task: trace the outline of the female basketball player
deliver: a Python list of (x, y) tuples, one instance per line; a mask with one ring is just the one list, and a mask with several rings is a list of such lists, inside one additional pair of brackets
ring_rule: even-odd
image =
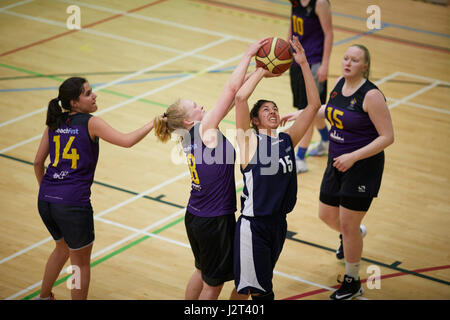
[[(274, 296), (272, 283), (273, 269), (283, 247), (287, 229), (286, 216), (295, 207), (297, 192), (297, 179), (294, 148), (303, 136), (311, 124), (320, 106), (320, 100), (317, 88), (303, 49), (298, 39), (294, 37), (290, 42), (294, 50), (294, 58), (301, 68), (305, 82), (308, 104), (302, 113), (291, 127), (284, 132), (277, 134), (277, 129), (280, 123), (280, 118), (276, 104), (268, 100), (259, 100), (249, 113), (248, 99), (260, 81), (263, 77), (274, 76), (266, 70), (259, 68), (251, 75), (238, 92), (236, 96), (236, 126), (238, 130), (237, 140), (241, 156), (241, 171), (243, 175), (245, 184), (241, 198), (241, 213), (236, 226), (234, 270), (235, 270), (235, 284), (239, 294), (252, 294), (252, 299), (261, 300), (273, 300)], [(255, 130), (250, 130), (250, 123)]]
[[(79, 287), (74, 287), (71, 291), (72, 299), (87, 299), (90, 280), (90, 259), (94, 238), (93, 212), (90, 201), (91, 189), (99, 153), (99, 138), (116, 145), (124, 147), (131, 147), (145, 137), (153, 128), (152, 122), (133, 132), (126, 134), (120, 133), (107, 124), (103, 119), (90, 115), (97, 110), (96, 97), (87, 81), (82, 78), (74, 77), (66, 80), (60, 85), (58, 97), (49, 102), (45, 129), (34, 161), (34, 170), (39, 185), (38, 208), (41, 217), (46, 226), (56, 243), (56, 247), (50, 256), (47, 262), (41, 288), (40, 299), (53, 299), (52, 287), (66, 261), (69, 257), (75, 272), (75, 276), (80, 276)], [(50, 153), (50, 164), (45, 172), (44, 166), (45, 160)]]
[[(361, 45), (353, 45), (347, 49), (342, 62), (342, 76), (337, 80), (327, 105), (322, 106), (318, 113), (318, 117), (326, 118), (331, 125), (329, 133), (330, 142), (328, 164), (324, 174), (321, 186), (319, 208), (319, 217), (331, 228), (341, 233), (341, 244), (337, 252), (338, 259), (345, 258), (346, 272), (342, 286), (330, 296), (332, 300), (351, 299), (363, 293), (359, 277), (359, 268), (363, 245), (362, 237), (366, 234), (365, 228), (361, 223), (380, 187), (384, 165), (384, 149), (394, 142), (394, 133), (390, 115), (384, 96), (374, 83), (368, 80), (370, 69), (370, 55), (368, 49)], [(282, 118), (291, 119), (295, 118), (295, 113)]]
[[(182, 136), (182, 145), (187, 158), (192, 180), (190, 197), (185, 217), (185, 223), (188, 237), (195, 259), (195, 270), (187, 286), (185, 296), (186, 300), (199, 299), (217, 299), (225, 282), (234, 279), (233, 270), (233, 246), (235, 226), (236, 197), (234, 172), (235, 152), (233, 146), (218, 129), (219, 123), (227, 114), (233, 105), (234, 96), (245, 80), (248, 67), (251, 59), (268, 40), (264, 39), (249, 46), (247, 51), (227, 82), (215, 106), (208, 112), (194, 101), (181, 99), (171, 105), (163, 115), (154, 119), (155, 134), (161, 142), (166, 142), (174, 131)], [(240, 298), (234, 290), (230, 299), (236, 299)]]

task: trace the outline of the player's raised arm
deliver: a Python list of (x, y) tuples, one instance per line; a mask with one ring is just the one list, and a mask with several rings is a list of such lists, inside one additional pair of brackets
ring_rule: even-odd
[(255, 56), (257, 52), (267, 41), (267, 39), (262, 39), (250, 45), (225, 85), (223, 90), (213, 109), (206, 113), (201, 122), (201, 129), (200, 131), (202, 135), (209, 129), (213, 129), (217, 128), (219, 124), (229, 111), (237, 92), (244, 82), (251, 59)]
[(299, 142), (314, 119), (317, 112), (321, 105), (317, 88), (307, 60), (305, 54), (305, 52), (299, 41), (295, 36), (290, 41), (293, 51), (294, 58), (301, 68), (305, 81), (306, 93), (308, 102), (307, 106), (299, 116), (292, 126), (286, 130), (286, 133), (290, 135), (294, 146)]

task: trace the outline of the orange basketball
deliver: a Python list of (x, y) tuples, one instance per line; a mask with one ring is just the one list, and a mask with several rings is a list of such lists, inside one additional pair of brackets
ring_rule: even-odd
[(259, 49), (255, 57), (257, 67), (262, 67), (270, 71), (275, 74), (280, 74), (284, 72), (289, 68), (293, 61), (292, 54), (292, 50), (290, 47), (289, 43), (282, 39), (276, 37), (272, 38), (269, 38), (269, 42)]

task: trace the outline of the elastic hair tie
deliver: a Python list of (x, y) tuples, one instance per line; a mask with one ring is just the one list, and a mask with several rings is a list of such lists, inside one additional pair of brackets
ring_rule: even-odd
[(167, 118), (167, 115), (164, 111), (163, 118)]

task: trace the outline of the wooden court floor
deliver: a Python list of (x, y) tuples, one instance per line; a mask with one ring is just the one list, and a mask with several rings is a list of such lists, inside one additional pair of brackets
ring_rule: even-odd
[[(250, 43), (266, 36), (287, 37), (290, 10), (289, 1), (273, 0), (231, 1), (217, 0), (81, 0), (1, 0), (0, 5), (0, 281), (0, 299), (31, 299), (38, 295), (45, 263), (54, 245), (37, 212), (37, 186), (32, 164), (44, 126), (47, 102), (57, 96), (57, 88), (65, 78), (76, 75), (85, 76), (97, 92), (98, 115), (122, 132), (128, 132), (148, 122), (180, 97), (189, 98), (208, 108), (212, 107), (229, 75)], [(365, 288), (364, 299), (450, 299), (450, 9), (446, 7), (410, 0), (332, 0), (334, 43), (330, 64), (328, 91), (340, 73), (340, 62), (346, 49), (355, 42), (368, 46), (372, 56), (371, 79), (377, 83), (387, 98), (395, 129), (395, 143), (386, 150), (386, 166), (380, 193), (363, 221), (367, 228), (360, 274)], [(101, 141), (99, 161), (92, 189), (96, 236), (93, 252), (89, 299), (143, 299), (156, 300), (183, 299), (185, 286), (195, 266), (185, 232), (183, 218), (190, 187), (189, 171), (175, 141), (159, 144), (152, 133), (132, 149), (123, 149)], [(327, 299), (336, 284), (337, 274), (344, 274), (344, 265), (334, 258), (339, 236), (326, 227), (317, 217), (319, 187), (326, 162), (326, 158), (308, 158), (309, 172), (299, 175), (298, 203), (288, 218), (288, 236), (273, 279), (276, 299)], [(282, 114), (292, 111), (289, 75), (264, 80), (252, 97), (276, 100)], [(368, 5), (380, 7), (382, 29), (369, 30), (366, 25)], [(69, 273), (64, 269), (54, 289), (57, 299), (71, 299), (67, 283)], [(66, 10), (71, 4), (80, 8), (81, 30), (68, 30), (66, 22), (70, 15)], [(232, 110), (219, 127), (233, 141), (234, 115)], [(220, 299), (227, 299), (232, 288), (231, 281), (224, 286)], [(241, 193), (242, 177), (236, 166), (237, 194)], [(378, 274), (381, 278), (378, 287), (372, 278)]]

